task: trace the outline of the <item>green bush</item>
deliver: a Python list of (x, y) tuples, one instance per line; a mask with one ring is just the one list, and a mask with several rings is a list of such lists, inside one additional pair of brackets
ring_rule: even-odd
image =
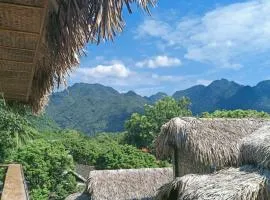
[(75, 177), (68, 172), (74, 169), (74, 165), (72, 157), (68, 153), (65, 148), (61, 143), (57, 142), (48, 142), (44, 140), (35, 140), (33, 142), (23, 146), (15, 153), (13, 157), (13, 161), (17, 162), (23, 165), (25, 175), (30, 191), (31, 198), (35, 200), (46, 199), (62, 199), (69, 194), (75, 191), (76, 185)]
[(132, 146), (128, 145), (120, 145), (115, 143), (115, 144), (111, 143), (107, 148), (107, 149), (100, 154), (98, 159), (97, 160), (96, 165), (97, 169), (126, 169), (137, 168), (154, 167), (158, 167), (158, 163), (154, 156), (148, 153), (145, 153)]
[(4, 162), (11, 155), (14, 150), (24, 144), (29, 140), (30, 140), (38, 134), (38, 133), (24, 116), (23, 113), (23, 106), (14, 104), (11, 106), (6, 104), (4, 100), (0, 99), (0, 131), (1, 129), (0, 136), (0, 162)]
[(268, 113), (261, 111), (263, 112), (261, 112), (254, 110), (244, 110), (239, 109), (235, 110), (217, 110), (212, 113), (210, 113), (206, 112), (202, 113), (201, 117), (204, 118), (269, 118), (270, 116)]
[(127, 131), (126, 138), (127, 143), (135, 146), (140, 148), (144, 147), (151, 148), (152, 143), (155, 138), (158, 134), (162, 125), (174, 117), (183, 116), (191, 116), (192, 114), (189, 108), (190, 104), (190, 100), (187, 98), (183, 98), (177, 101), (171, 97), (165, 97), (156, 103), (152, 106), (147, 104), (145, 107), (144, 115), (136, 113), (133, 114), (130, 119), (126, 121), (125, 126)]

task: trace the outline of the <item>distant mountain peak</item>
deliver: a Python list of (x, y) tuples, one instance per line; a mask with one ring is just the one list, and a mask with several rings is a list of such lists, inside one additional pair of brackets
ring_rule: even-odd
[(129, 96), (137, 96), (139, 94), (137, 94), (133, 91), (129, 90), (131, 91), (129, 91), (126, 93), (124, 93), (124, 95)]
[(165, 94), (167, 93), (161, 92), (159, 92), (155, 94), (148, 97), (144, 97), (152, 103), (156, 103), (154, 102), (158, 101), (163, 98), (169, 95)]

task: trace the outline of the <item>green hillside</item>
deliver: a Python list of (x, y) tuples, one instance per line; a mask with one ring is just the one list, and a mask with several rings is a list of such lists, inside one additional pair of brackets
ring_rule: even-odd
[(110, 132), (119, 131), (123, 130), (124, 121), (131, 116), (132, 113), (137, 112), (141, 113), (143, 111), (143, 107), (148, 101), (144, 98), (131, 91), (127, 93), (122, 94), (110, 87), (106, 87), (99, 84), (89, 84), (79, 83), (70, 87), (66, 90), (62, 92), (54, 93), (51, 97), (49, 105), (47, 109), (47, 114), (59, 124), (63, 128), (69, 128), (82, 131), (88, 134), (92, 134), (105, 131)]

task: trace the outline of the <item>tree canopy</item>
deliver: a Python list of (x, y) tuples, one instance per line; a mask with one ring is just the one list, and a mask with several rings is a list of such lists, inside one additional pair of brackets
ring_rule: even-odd
[(154, 139), (160, 131), (161, 126), (172, 118), (180, 116), (191, 116), (192, 114), (189, 107), (191, 103), (189, 99), (184, 97), (177, 101), (171, 97), (165, 97), (153, 105), (145, 105), (144, 114), (134, 113), (129, 120), (126, 121), (125, 125), (126, 131), (127, 129), (126, 141), (130, 144), (134, 145), (140, 148), (146, 147), (150, 147)]
[(238, 109), (236, 110), (217, 110), (211, 113), (207, 112), (202, 113), (201, 117), (206, 118), (269, 118), (270, 116), (268, 113), (262, 111), (250, 110), (246, 110)]

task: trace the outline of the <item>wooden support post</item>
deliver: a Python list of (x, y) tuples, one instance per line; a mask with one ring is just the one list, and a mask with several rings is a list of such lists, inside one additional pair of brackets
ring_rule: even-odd
[(173, 159), (174, 171), (174, 177), (180, 177), (181, 175), (179, 169), (179, 163), (180, 165), (179, 156), (179, 152), (177, 147), (174, 147)]

